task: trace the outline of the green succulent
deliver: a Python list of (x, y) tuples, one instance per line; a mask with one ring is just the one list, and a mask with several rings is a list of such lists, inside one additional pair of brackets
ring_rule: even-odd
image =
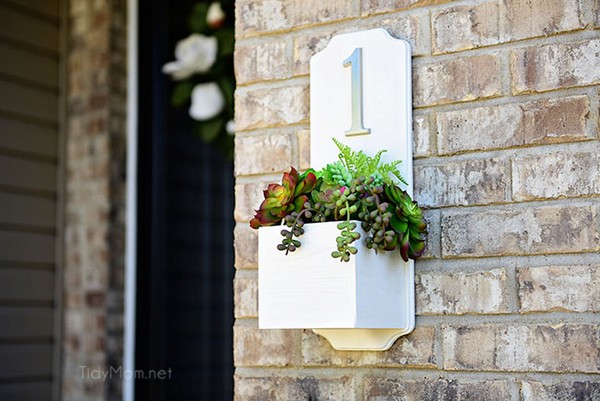
[(401, 255), (404, 261), (408, 261), (409, 258), (413, 259), (417, 259), (423, 254), (425, 247), (425, 237), (427, 225), (424, 219), (422, 211), (416, 202), (411, 199), (407, 192), (394, 185), (385, 185), (385, 197), (394, 207), (393, 213), (389, 223), (393, 229), (399, 236), (400, 250)]
[(331, 185), (345, 186), (349, 186), (353, 178), (353, 176), (347, 168), (341, 161), (338, 161), (327, 165), (321, 172), (324, 182)]
[(277, 224), (283, 220), (287, 228), (282, 229), (281, 234), (283, 238), (277, 248), (287, 253), (295, 251), (301, 244), (298, 238), (304, 234), (305, 221), (323, 222), (328, 221), (340, 221), (337, 227), (341, 231), (336, 240), (336, 249), (331, 255), (343, 262), (348, 262), (352, 256), (358, 252), (354, 242), (361, 238), (361, 234), (356, 232), (357, 224), (350, 220), (359, 220), (366, 235), (364, 239), (366, 247), (376, 252), (399, 250), (403, 260), (418, 259), (424, 252), (427, 225), (423, 217), (422, 211), (416, 202), (412, 200), (408, 193), (396, 185), (396, 181), (404, 182), (398, 168), (400, 161), (381, 163), (381, 157), (385, 150), (379, 151), (374, 157), (370, 157), (361, 151), (355, 152), (347, 146), (334, 139), (340, 151), (339, 160), (329, 164), (319, 172), (310, 170), (300, 176), (294, 168), (289, 173), (285, 173), (281, 184), (270, 184), (264, 192), (265, 199), (250, 224), (253, 228)]

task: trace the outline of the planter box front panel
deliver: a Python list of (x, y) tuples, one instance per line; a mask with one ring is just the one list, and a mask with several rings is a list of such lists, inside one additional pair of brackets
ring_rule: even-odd
[(300, 239), (303, 245), (295, 252), (287, 255), (275, 248), (282, 238), (280, 232), (283, 226), (259, 228), (259, 328), (411, 328), (414, 323), (413, 283), (413, 262), (405, 263), (397, 251), (377, 254), (364, 246), (365, 233), (360, 230), (362, 238), (355, 243), (359, 251), (347, 264), (332, 258), (330, 254), (335, 249), (338, 233), (337, 222), (305, 224), (306, 233)]

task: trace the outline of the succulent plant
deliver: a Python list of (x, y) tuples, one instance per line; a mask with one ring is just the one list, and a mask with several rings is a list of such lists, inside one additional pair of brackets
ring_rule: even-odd
[(341, 161), (338, 161), (327, 165), (322, 171), (323, 177), (325, 182), (329, 184), (341, 186), (348, 186), (353, 178), (352, 174), (350, 172), (344, 165)]
[(409, 258), (413, 259), (417, 259), (423, 254), (425, 247), (425, 237), (427, 225), (423, 217), (422, 211), (416, 202), (411, 199), (407, 192), (395, 185), (387, 185), (385, 188), (385, 198), (395, 207), (390, 221), (390, 225), (399, 237), (401, 255), (404, 261), (408, 261)]
[(296, 169), (292, 167), (289, 173), (283, 173), (282, 185), (273, 183), (268, 185), (268, 188), (264, 192), (264, 200), (261, 204), (254, 217), (250, 222), (251, 228), (258, 228), (262, 226), (270, 226), (280, 223), (282, 219), (293, 212), (300, 212), (309, 199), (308, 195), (315, 187), (317, 180), (314, 170), (310, 169), (303, 174), (299, 175)]
[(381, 163), (381, 156), (385, 151), (378, 152), (373, 158), (360, 151), (356, 152), (338, 141), (334, 140), (340, 151), (339, 161), (329, 164), (319, 172), (310, 170), (300, 176), (294, 168), (283, 176), (282, 184), (270, 184), (264, 193), (265, 199), (250, 224), (253, 228), (277, 224), (283, 220), (286, 226), (281, 231), (282, 241), (277, 247), (280, 251), (293, 252), (302, 245), (298, 238), (305, 233), (304, 226), (305, 222), (341, 221), (337, 226), (341, 233), (336, 240), (336, 248), (331, 255), (347, 263), (358, 250), (354, 244), (362, 235), (355, 231), (358, 225), (351, 220), (359, 220), (366, 235), (364, 239), (366, 247), (376, 252), (399, 250), (404, 261), (418, 258), (423, 254), (425, 246), (426, 223), (421, 210), (417, 203), (413, 201), (408, 193), (396, 185), (395, 181), (404, 182), (398, 169), (399, 161)]

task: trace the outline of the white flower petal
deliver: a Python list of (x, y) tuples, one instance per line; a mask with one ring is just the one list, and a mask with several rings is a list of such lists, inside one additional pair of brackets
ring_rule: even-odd
[(220, 113), (224, 107), (225, 101), (224, 97), (218, 85), (213, 82), (208, 83), (199, 84), (194, 87), (191, 97), (191, 106), (189, 110), (190, 117), (200, 121), (211, 119)]
[(176, 79), (183, 79), (188, 77), (195, 73), (202, 73), (208, 71), (216, 61), (218, 49), (218, 43), (216, 37), (209, 37), (198, 34), (193, 34), (188, 37), (178, 42), (175, 49), (176, 61), (168, 63), (163, 66), (163, 72), (170, 74)]
[(166, 74), (170, 74), (174, 80), (180, 80), (185, 79), (193, 75), (195, 71), (193, 69), (187, 68), (182, 67), (180, 63), (176, 61), (170, 62), (164, 65), (161, 71)]
[(233, 135), (235, 132), (235, 125), (233, 120), (229, 120), (227, 123), (225, 128), (227, 133), (231, 135)]
[(213, 2), (209, 7), (207, 14), (207, 22), (209, 26), (214, 27), (218, 27), (225, 17), (225, 14), (222, 9), (220, 2)]

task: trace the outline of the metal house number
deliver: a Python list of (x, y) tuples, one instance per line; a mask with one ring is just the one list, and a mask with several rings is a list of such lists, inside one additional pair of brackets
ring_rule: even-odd
[(351, 55), (347, 59), (343, 61), (343, 67), (351, 67), (351, 89), (352, 123), (351, 128), (344, 133), (348, 136), (370, 134), (370, 129), (364, 127), (363, 118), (363, 95), (362, 91), (363, 87), (362, 58), (362, 48), (356, 48)]

